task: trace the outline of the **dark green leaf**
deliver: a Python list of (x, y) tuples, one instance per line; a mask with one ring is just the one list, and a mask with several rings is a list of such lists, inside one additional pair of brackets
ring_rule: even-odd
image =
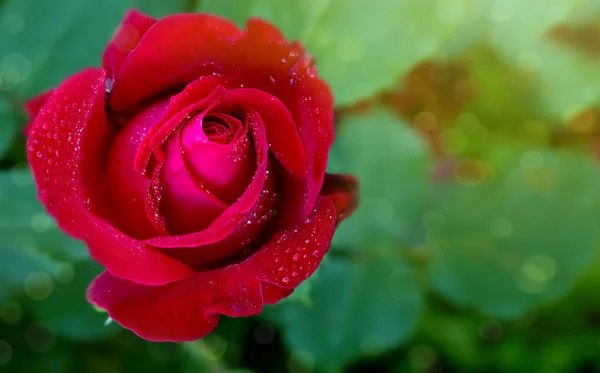
[(38, 320), (48, 325), (57, 333), (70, 339), (83, 340), (91, 340), (106, 337), (120, 329), (115, 323), (104, 325), (108, 315), (104, 312), (100, 312), (94, 308), (86, 301), (86, 290), (90, 282), (103, 270), (98, 264), (89, 261), (70, 263), (62, 263), (55, 268), (54, 275), (57, 281), (50, 296), (42, 300), (32, 302), (30, 307)]

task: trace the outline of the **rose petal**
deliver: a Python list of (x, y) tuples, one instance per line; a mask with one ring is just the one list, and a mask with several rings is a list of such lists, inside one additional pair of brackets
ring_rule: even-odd
[(259, 113), (266, 130), (266, 134), (270, 149), (288, 172), (295, 177), (301, 178), (306, 172), (307, 165), (302, 142), (295, 123), (289, 112), (282, 102), (274, 96), (259, 90), (250, 88), (242, 88), (229, 91), (223, 99), (225, 102), (230, 101), (237, 104), (251, 109)]
[(357, 206), (359, 197), (358, 186), (358, 181), (354, 176), (350, 175), (331, 174), (327, 173), (320, 193), (321, 196), (327, 196), (331, 199), (335, 206), (337, 214), (338, 224), (353, 213)]
[(108, 72), (109, 78), (113, 79), (117, 76), (124, 61), (132, 50), (135, 49), (143, 35), (157, 22), (155, 19), (145, 15), (134, 9), (128, 12), (106, 48), (103, 57), (103, 66)]
[(125, 235), (95, 213), (102, 212), (107, 204), (103, 197), (105, 176), (100, 170), (104, 169), (108, 148), (106, 143), (111, 137), (111, 130), (104, 115), (105, 73), (102, 69), (88, 69), (66, 80), (50, 98), (34, 122), (28, 142), (28, 159), (38, 187), (40, 200), (61, 227), (70, 234), (85, 241), (92, 256), (116, 276), (145, 284), (159, 285), (185, 278), (194, 273), (189, 267)]
[(265, 304), (274, 304), (287, 297), (293, 293), (294, 289), (285, 289), (275, 285), (265, 282), (261, 282), (262, 292), (263, 296), (263, 300)]
[(165, 219), (170, 234), (185, 234), (205, 229), (220, 215), (225, 211), (227, 205), (206, 189), (204, 184), (198, 184), (191, 176), (182, 153), (179, 132), (171, 138), (166, 146), (165, 163), (160, 170), (160, 185), (162, 185), (160, 210)]
[[(226, 260), (233, 255), (251, 247), (253, 242), (263, 234), (265, 228), (269, 222), (275, 215), (274, 207), (277, 200), (275, 177), (269, 173), (265, 179), (264, 186), (253, 207), (239, 219), (236, 218), (233, 222), (237, 224), (223, 239), (215, 242), (194, 247), (168, 247), (161, 249), (164, 253), (198, 270), (206, 269), (206, 267), (213, 268), (222, 260)], [(230, 225), (222, 226), (228, 223), (222, 217), (220, 221), (221, 226), (215, 225), (210, 232), (214, 232), (218, 229), (231, 229)], [(184, 236), (180, 236), (181, 241), (186, 242)], [(224, 215), (230, 219), (231, 214)]]
[(221, 80), (210, 77), (202, 77), (190, 84), (183, 92), (170, 98), (168, 110), (164, 117), (153, 126), (147, 133), (138, 149), (134, 165), (141, 173), (145, 170), (148, 163), (153, 152), (161, 147), (173, 133), (176, 129), (180, 127), (189, 114), (195, 111), (199, 111), (214, 107), (227, 91), (219, 84)]
[(135, 117), (120, 131), (112, 145), (109, 156), (107, 177), (110, 194), (113, 204), (119, 212), (115, 217), (122, 231), (137, 239), (156, 237), (159, 233), (154, 227), (146, 212), (146, 196), (149, 186), (149, 178), (134, 168), (134, 160), (140, 143), (153, 124), (159, 122), (166, 112), (169, 100), (163, 100), (152, 105), (141, 112)]
[(203, 128), (203, 117), (197, 116), (187, 123), (181, 132), (181, 150), (186, 163), (194, 175), (201, 180), (203, 185), (227, 204), (233, 204), (242, 194), (249, 184), (255, 172), (255, 155), (253, 147), (248, 138), (247, 126), (243, 126), (239, 120), (232, 118), (234, 129), (238, 127), (237, 133), (231, 136), (237, 136), (233, 141), (223, 144), (212, 141), (205, 134)]
[(131, 330), (144, 339), (152, 341), (165, 341), (180, 342), (197, 340), (208, 334), (216, 327), (220, 314), (233, 317), (252, 316), (261, 312), (263, 303), (260, 283), (255, 279), (242, 277), (235, 266), (229, 268), (200, 273), (181, 281), (158, 287), (150, 287), (119, 279), (106, 272), (97, 277), (88, 289), (88, 300), (97, 306), (108, 311), (110, 317), (124, 327)]
[(54, 90), (49, 90), (31, 99), (24, 104), (25, 108), (29, 118), (29, 122), (23, 130), (23, 132), (27, 137), (31, 131), (31, 127), (37, 116), (40, 111), (52, 94)]
[(203, 337), (215, 329), (220, 314), (228, 316), (251, 316), (261, 312), (263, 303), (273, 303), (291, 294), (294, 288), (314, 272), (328, 248), (335, 228), (335, 209), (330, 199), (322, 196), (318, 201), (312, 214), (301, 224), (291, 230), (279, 233), (264, 247), (244, 262), (220, 269), (199, 273), (185, 280), (158, 287), (145, 286), (118, 279), (105, 272), (95, 279), (88, 291), (88, 300), (108, 312), (111, 318), (140, 336), (151, 341), (192, 341)]
[(300, 224), (288, 230), (284, 230), (278, 233), (256, 253), (241, 265), (256, 268), (259, 280), (288, 289), (295, 288), (302, 282), (312, 275), (329, 249), (337, 221), (335, 214), (335, 207), (330, 199), (326, 197), (319, 197), (311, 214)]
[(217, 72), (221, 66), (231, 63), (226, 52), (233, 41), (239, 37), (240, 31), (235, 24), (222, 18), (205, 14), (179, 14), (165, 17), (160, 20), (150, 29), (146, 32), (135, 49), (131, 52), (123, 63), (120, 72), (115, 81), (110, 101), (111, 107), (116, 110), (123, 110), (165, 89), (179, 84), (191, 82), (201, 76)]
[[(268, 150), (264, 128), (257, 113), (249, 111), (247, 114), (249, 117), (251, 133), (255, 143), (254, 145), (256, 156), (256, 172), (251, 182), (242, 196), (221, 215), (205, 230), (189, 234), (176, 236), (158, 237), (146, 240), (145, 243), (154, 246), (162, 248), (194, 248), (215, 243), (223, 240), (238, 228), (241, 221), (250, 219), (252, 223), (262, 217), (258, 216), (248, 216), (252, 211), (265, 187), (267, 171)], [(272, 198), (267, 196), (269, 201)]]
[(286, 194), (283, 198), (287, 203), (282, 206), (281, 210), (282, 222), (283, 226), (290, 226), (307, 216), (316, 200), (322, 185), (326, 169), (329, 150), (334, 140), (333, 113), (333, 99), (328, 86), (321, 80), (315, 77), (314, 67), (311, 59), (305, 56), (294, 65), (292, 74), (296, 77), (295, 83), (297, 87), (290, 96), (283, 97), (282, 100), (289, 110), (297, 125), (304, 147), (308, 168), (304, 182), (299, 182), (294, 179), (285, 179), (283, 189)]

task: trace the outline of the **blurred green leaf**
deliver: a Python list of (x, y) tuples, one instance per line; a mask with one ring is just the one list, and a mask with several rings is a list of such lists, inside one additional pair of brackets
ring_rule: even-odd
[(132, 1), (114, 0), (60, 0), (50, 1), (28, 0), (7, 0), (2, 8), (2, 16), (3, 32), (0, 32), (0, 59), (2, 63), (2, 79), (0, 89), (7, 90), (17, 90), (22, 97), (29, 97), (55, 86), (68, 76), (83, 68), (100, 65), (103, 50), (125, 13), (132, 5)]
[(468, 11), (475, 2), (471, 0), (448, 2), (440, 0), (433, 4), (419, 0), (392, 1), (386, 0), (375, 0), (367, 6), (361, 0), (338, 0), (316, 1), (297, 0), (283, 1), (276, 0), (248, 1), (241, 5), (235, 0), (209, 0), (201, 3), (200, 9), (227, 17), (242, 25), (247, 16), (256, 16), (264, 18), (279, 26), (289, 39), (300, 40), (315, 58), (321, 76), (331, 85), (337, 105), (349, 105), (361, 99), (367, 98), (392, 85), (394, 81), (418, 62), (433, 54), (446, 38), (450, 37), (464, 13)]
[(132, 0), (132, 7), (135, 8), (144, 13), (154, 17), (163, 17), (167, 15), (181, 13), (187, 11), (186, 6), (187, 0), (167, 0), (169, 1), (161, 0)]
[(103, 270), (98, 264), (89, 261), (70, 263), (61, 263), (54, 268), (53, 274), (56, 280), (52, 293), (45, 299), (31, 302), (30, 308), (38, 320), (49, 326), (58, 334), (71, 339), (82, 340), (92, 340), (106, 337), (121, 329), (114, 323), (105, 326), (105, 321), (108, 317), (107, 313), (98, 311), (89, 304), (86, 299), (86, 291), (91, 281)]
[(318, 277), (314, 282), (312, 294), (312, 306), (308, 307), (298, 303), (289, 303), (280, 305), (268, 310), (266, 314), (280, 326), (286, 342), (295, 355), (307, 365), (315, 364), (320, 367), (335, 367), (356, 360), (362, 355), (377, 354), (398, 344), (407, 338), (417, 325), (423, 304), (422, 294), (412, 270), (401, 260), (383, 260), (355, 262), (333, 258), (323, 264)]
[(2, 158), (8, 149), (11, 144), (13, 139), (17, 132), (18, 121), (11, 107), (11, 104), (7, 98), (0, 96), (0, 159)]
[(0, 235), (3, 239), (0, 245), (0, 250), (22, 250), (34, 252), (40, 251), (57, 260), (73, 260), (89, 258), (87, 252), (82, 243), (69, 237), (58, 228), (53, 219), (45, 211), (38, 199), (36, 188), (30, 170), (16, 168), (11, 171), (0, 172), (0, 202), (2, 206), (0, 210)]
[(566, 293), (591, 262), (598, 240), (600, 217), (597, 212), (600, 207), (600, 172), (595, 161), (590, 156), (550, 150), (495, 146), (485, 161), (463, 160), (454, 167), (454, 181), (440, 182), (434, 191), (435, 207), (430, 213), (429, 244), (437, 251), (429, 271), (434, 289), (456, 303), (477, 308), (493, 316), (507, 318), (517, 317), (541, 303), (555, 299)]
[(410, 248), (422, 244), (424, 239), (421, 218), (426, 209), (426, 204), (430, 189), (431, 158), (424, 142), (407, 124), (386, 110), (376, 109), (360, 115), (345, 116), (338, 125), (338, 133), (330, 155), (328, 172), (354, 174), (359, 180), (361, 201), (357, 210), (353, 215), (340, 225), (334, 238), (334, 247), (338, 247), (365, 250), (374, 250), (379, 245), (403, 245)]

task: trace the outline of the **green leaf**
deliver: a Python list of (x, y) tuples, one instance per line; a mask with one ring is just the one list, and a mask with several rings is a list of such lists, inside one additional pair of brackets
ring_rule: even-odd
[(2, 15), (9, 31), (0, 33), (0, 59), (3, 65), (0, 89), (9, 90), (17, 90), (22, 97), (29, 97), (57, 85), (67, 77), (83, 68), (100, 65), (103, 50), (125, 13), (131, 6), (131, 1), (115, 0), (62, 0), (50, 1), (28, 0), (7, 0), (4, 5)]
[(6, 152), (9, 148), (15, 135), (17, 134), (18, 121), (11, 107), (11, 104), (7, 98), (0, 96), (0, 159), (4, 156)]
[(426, 200), (430, 190), (429, 175), (431, 168), (431, 158), (423, 141), (406, 123), (383, 109), (376, 109), (361, 115), (343, 117), (338, 126), (338, 133), (330, 155), (328, 172), (354, 174), (359, 180), (361, 201), (356, 212), (338, 227), (334, 240), (334, 246), (338, 247), (370, 250), (380, 245), (395, 245), (407, 247), (414, 247), (423, 243), (423, 229), (421, 225), (421, 217), (426, 210)]
[(288, 38), (301, 41), (315, 58), (320, 74), (331, 86), (338, 106), (349, 105), (361, 99), (370, 97), (393, 84), (395, 80), (410, 69), (415, 64), (433, 54), (447, 37), (451, 35), (462, 18), (475, 2), (471, 0), (454, 1), (450, 8), (445, 1), (436, 1), (433, 7), (431, 3), (418, 0), (406, 0), (402, 1), (376, 0), (367, 6), (361, 0), (338, 0), (316, 1), (298, 0), (282, 1), (276, 0), (248, 1), (241, 5), (235, 0), (210, 0), (202, 3), (201, 9), (227, 17), (241, 24), (249, 16), (260, 16), (279, 26)]
[(84, 246), (81, 242), (69, 237), (58, 228), (53, 220), (45, 211), (38, 199), (35, 185), (30, 171), (16, 168), (11, 171), (0, 172), (0, 201), (2, 205), (0, 212), (0, 236), (3, 240), (0, 244), (0, 250), (12, 249), (17, 250), (43, 251), (52, 257), (61, 260), (72, 260), (89, 258)]
[(163, 17), (172, 14), (182, 13), (186, 11), (186, 4), (187, 0), (171, 0), (167, 1), (163, 0), (133, 0), (132, 8), (133, 7), (144, 13), (154, 17)]
[(298, 303), (285, 303), (268, 310), (265, 314), (279, 325), (288, 346), (307, 365), (314, 364), (320, 367), (336, 367), (358, 359), (362, 355), (377, 354), (398, 344), (407, 338), (417, 325), (423, 304), (421, 290), (418, 286), (413, 272), (402, 260), (383, 260), (354, 262), (333, 258), (322, 265), (318, 278), (314, 282), (312, 294), (312, 306), (308, 307)]
[(72, 263), (61, 263), (54, 271), (54, 276), (57, 281), (51, 294), (45, 299), (31, 302), (29, 307), (38, 320), (49, 326), (57, 333), (67, 338), (79, 340), (92, 340), (106, 337), (121, 329), (114, 323), (106, 325), (107, 313), (96, 310), (86, 299), (86, 290), (90, 283), (103, 270), (98, 264), (89, 261)]
[(429, 244), (437, 251), (429, 270), (432, 285), (435, 290), (458, 304), (475, 307), (490, 315), (505, 318), (517, 317), (540, 304), (556, 299), (567, 292), (592, 261), (599, 236), (600, 219), (597, 212), (600, 207), (600, 176), (596, 162), (590, 156), (545, 149), (520, 149), (514, 146), (497, 146), (491, 149), (485, 161), (463, 161), (454, 170), (455, 180), (437, 184), (434, 193), (436, 206), (430, 213), (434, 218), (428, 232)]

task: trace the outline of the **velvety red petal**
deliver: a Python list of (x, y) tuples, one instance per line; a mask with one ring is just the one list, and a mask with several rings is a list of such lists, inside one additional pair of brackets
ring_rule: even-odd
[(48, 100), (52, 94), (54, 90), (49, 90), (27, 101), (24, 105), (29, 118), (29, 122), (23, 130), (23, 132), (27, 137), (31, 130), (32, 125), (39, 113), (42, 108)]
[[(189, 115), (191, 113), (195, 111), (207, 110), (215, 106), (227, 91), (214, 80), (201, 78), (188, 86), (193, 88), (184, 90), (181, 94), (171, 97), (167, 111), (164, 117), (149, 130), (138, 149), (134, 165), (140, 172), (144, 171), (154, 151), (160, 148)], [(188, 101), (193, 101), (188, 105), (184, 106)]]
[(287, 297), (293, 293), (294, 289), (287, 289), (265, 282), (261, 283), (264, 304), (274, 304)]
[(191, 82), (200, 76), (209, 75), (214, 72), (219, 72), (220, 68), (231, 63), (226, 52), (234, 40), (239, 37), (240, 31), (235, 24), (222, 18), (205, 14), (179, 14), (165, 17), (157, 22), (152, 28), (147, 31), (135, 49), (129, 55), (123, 64), (119, 74), (116, 79), (110, 99), (111, 107), (117, 110), (123, 110), (165, 89), (179, 84)]
[(130, 52), (135, 48), (142, 37), (157, 21), (155, 19), (145, 15), (134, 9), (128, 12), (125, 16), (122, 22), (104, 52), (103, 59), (103, 66), (108, 72), (109, 78), (113, 79), (117, 76), (124, 61)]
[[(178, 240), (186, 245), (190, 236), (180, 236), (174, 240), (160, 240), (173, 245), (162, 249), (164, 253), (199, 270), (209, 266), (213, 266), (221, 260), (225, 259), (252, 246), (252, 242), (263, 234), (266, 226), (275, 215), (274, 207), (277, 199), (275, 178), (269, 173), (265, 179), (263, 189), (253, 207), (245, 214), (237, 216), (228, 212), (214, 224), (205, 231), (203, 235), (209, 243), (191, 247), (177, 247)], [(210, 234), (226, 237), (215, 241)]]
[(109, 156), (107, 177), (109, 181), (108, 185), (112, 203), (119, 212), (115, 217), (122, 231), (137, 239), (154, 237), (159, 234), (146, 214), (146, 196), (149, 186), (149, 178), (134, 168), (134, 160), (140, 143), (153, 124), (159, 122), (166, 112), (169, 100), (163, 100), (152, 105), (141, 112), (135, 117), (120, 131), (112, 145)]
[(251, 88), (240, 88), (228, 92), (224, 100), (230, 101), (258, 112), (265, 127), (269, 148), (289, 173), (295, 177), (301, 178), (305, 174), (307, 166), (302, 142), (298, 133), (296, 125), (287, 108), (283, 105), (281, 101), (274, 96), (259, 90)]
[(261, 312), (263, 303), (260, 283), (255, 279), (244, 276), (234, 265), (228, 268), (207, 272), (202, 272), (181, 281), (158, 287), (145, 286), (116, 278), (105, 272), (95, 279), (88, 290), (88, 301), (107, 311), (110, 317), (124, 327), (131, 330), (146, 340), (180, 342), (197, 340), (207, 335), (216, 327), (220, 314), (233, 317), (252, 316)]
[(313, 64), (311, 60), (304, 56), (295, 65), (293, 69), (297, 87), (290, 95), (281, 99), (290, 111), (297, 125), (304, 147), (308, 168), (304, 182), (299, 182), (294, 179), (286, 179), (283, 189), (286, 193), (284, 199), (287, 203), (282, 206), (281, 216), (284, 217), (282, 224), (289, 226), (295, 224), (298, 220), (307, 216), (316, 200), (322, 185), (326, 169), (329, 150), (334, 140), (333, 113), (333, 98), (327, 84), (320, 79), (316, 78)]
[(141, 283), (158, 285), (189, 277), (193, 272), (189, 267), (122, 233), (104, 219), (93, 213), (105, 210), (106, 199), (101, 198), (101, 193), (106, 193), (104, 169), (108, 150), (106, 139), (110, 139), (112, 130), (105, 117), (105, 72), (100, 69), (88, 69), (66, 80), (52, 95), (35, 121), (28, 140), (28, 159), (37, 184), (40, 199), (50, 214), (54, 216), (61, 227), (73, 236), (85, 241), (92, 256), (116, 276)]
[(288, 230), (284, 230), (278, 233), (257, 252), (241, 265), (254, 268), (260, 281), (276, 285), (282, 288), (292, 289), (312, 275), (322, 260), (330, 246), (337, 222), (335, 207), (330, 198), (324, 197), (319, 197), (311, 214), (300, 224)]
[(195, 340), (204, 337), (216, 327), (220, 314), (228, 316), (251, 316), (261, 312), (263, 303), (273, 303), (291, 294), (294, 288), (314, 272), (329, 247), (336, 221), (335, 208), (329, 198), (323, 197), (318, 200), (314, 210), (306, 221), (291, 230), (279, 233), (264, 247), (244, 262), (220, 269), (199, 273), (185, 280), (158, 287), (145, 286), (118, 279), (105, 272), (96, 278), (88, 290), (88, 300), (108, 312), (112, 319), (146, 339), (154, 341), (173, 341), (178, 342)]
[(320, 195), (329, 197), (334, 204), (337, 213), (338, 223), (340, 222), (353, 213), (357, 206), (359, 197), (359, 187), (357, 179), (353, 175), (327, 174), (326, 173), (323, 185), (321, 189)]

